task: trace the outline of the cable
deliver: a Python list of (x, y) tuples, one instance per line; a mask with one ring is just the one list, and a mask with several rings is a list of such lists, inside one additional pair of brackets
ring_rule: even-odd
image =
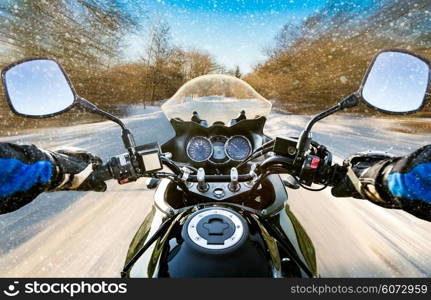
[(257, 152), (256, 151), (246, 159), (244, 161), (237, 165), (237, 169), (239, 169), (245, 165), (250, 161), (259, 157), (271, 151), (273, 149), (270, 147), (263, 149)]
[(275, 140), (271, 140), (267, 142), (256, 149), (255, 150), (250, 156), (259, 151), (273, 145), (275, 142)]
[(296, 176), (295, 178), (300, 186), (305, 189), (311, 191), (321, 191), (327, 188), (328, 186), (328, 184), (326, 184), (322, 187), (317, 189), (313, 189), (306, 186), (302, 184), (298, 178)]
[(268, 147), (272, 146), (273, 143), (274, 145), (275, 140), (271, 140), (267, 142), (254, 150), (239, 166), (243, 164), (244, 164), (250, 160), (252, 156), (253, 156), (258, 152)]

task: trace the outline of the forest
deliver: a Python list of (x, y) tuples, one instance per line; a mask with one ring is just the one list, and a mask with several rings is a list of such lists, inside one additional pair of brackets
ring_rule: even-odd
[(274, 39), (274, 43), (265, 49), (268, 59), (263, 63), (255, 67), (253, 72), (244, 78), (267, 98), (276, 100), (279, 106), (289, 111), (301, 112), (308, 111), (317, 111), (334, 104), (344, 96), (357, 90), (360, 84), (369, 63), (374, 55), (380, 50), (396, 48), (409, 50), (431, 60), (431, 2), (427, 0), (380, 1), (366, 9), (359, 10), (349, 2), (332, 2), (324, 9), (310, 16), (300, 24), (287, 23)]
[[(401, 48), (410, 50), (431, 60), (431, 2), (427, 0), (397, 1), (372, 1), (372, 5), (359, 8), (348, 1), (329, 1), (326, 7), (318, 10), (300, 22), (287, 22), (270, 43), (262, 49), (266, 56), (266, 60), (254, 66), (249, 74), (242, 74), (238, 67), (230, 70), (218, 63), (214, 56), (206, 51), (174, 45), (170, 25), (162, 20), (155, 21), (145, 32), (147, 42), (143, 45), (138, 58), (128, 59), (124, 51), (125, 35), (142, 33), (140, 18), (146, 15), (145, 11), (133, 14), (120, 8), (120, 0), (43, 0), (39, 1), (25, 0), (5, 0), (0, 3), (0, 69), (16, 60), (28, 57), (45, 56), (56, 58), (63, 66), (71, 78), (78, 93), (103, 108), (115, 109), (118, 104), (131, 104), (158, 105), (160, 100), (169, 99), (182, 84), (194, 77), (210, 73), (227, 73), (244, 79), (265, 97), (272, 100), (278, 108), (289, 112), (310, 113), (333, 104), (343, 96), (356, 90), (369, 62), (375, 53), (385, 48)], [(5, 128), (24, 124), (23, 120), (12, 115), (7, 108), (4, 99), (0, 99), (0, 123)]]

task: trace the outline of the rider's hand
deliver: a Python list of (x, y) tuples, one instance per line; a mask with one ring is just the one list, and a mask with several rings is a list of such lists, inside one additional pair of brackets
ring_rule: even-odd
[(381, 199), (381, 191), (380, 184), (385, 166), (389, 164), (392, 160), (392, 156), (382, 152), (369, 152), (367, 153), (358, 153), (343, 161), (343, 165), (348, 170), (350, 174), (346, 174), (337, 185), (334, 186), (331, 191), (333, 196), (338, 197), (352, 197), (360, 199), (367, 199), (377, 204), (384, 206), (386, 202), (385, 199)]
[(353, 184), (347, 175), (346, 175), (341, 178), (341, 179), (331, 190), (332, 195), (336, 197), (351, 197), (359, 199), (363, 199), (363, 196), (357, 192), (357, 191)]
[(91, 191), (97, 191), (102, 192), (106, 190), (106, 185), (104, 181), (97, 181), (92, 177), (90, 176), (93, 171), (102, 164), (102, 160), (98, 157), (84, 150), (77, 148), (68, 148), (50, 152), (55, 161), (57, 169), (57, 177), (52, 185), (51, 191), (66, 190)]

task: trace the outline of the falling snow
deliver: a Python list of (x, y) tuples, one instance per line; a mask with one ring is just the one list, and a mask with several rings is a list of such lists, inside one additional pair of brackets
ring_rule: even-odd
[[(251, 1), (169, 1), (95, 0), (21, 1), (3, 0), (0, 6), (0, 68), (20, 59), (39, 56), (55, 57), (68, 73), (77, 93), (106, 110), (128, 119), (145, 141), (164, 138), (171, 127), (160, 111), (159, 105), (170, 97), (186, 82), (198, 76), (213, 73), (220, 73), (242, 78), (271, 102), (276, 110), (270, 115), (266, 129), (274, 136), (297, 136), (312, 115), (332, 106), (350, 93), (358, 90), (370, 61), (378, 51), (388, 48), (402, 48), (431, 59), (431, 2), (427, 0), (391, 1)], [(43, 275), (114, 276), (125, 259), (117, 254), (127, 248), (126, 236), (140, 225), (151, 197), (143, 204), (141, 196), (147, 190), (133, 186), (130, 201), (118, 201), (118, 195), (124, 195), (125, 188), (115, 186), (114, 196), (82, 193), (46, 193), (16, 213), (0, 216), (0, 273), (21, 276)], [(292, 201), (301, 222), (305, 222), (312, 238), (323, 244), (330, 240), (352, 251), (339, 251), (340, 261), (333, 259), (333, 250), (318, 252), (318, 261), (329, 276), (431, 276), (429, 242), (431, 229), (429, 225), (399, 211), (390, 211), (350, 199), (335, 199), (320, 195), (312, 202), (302, 195), (306, 204)], [(363, 105), (319, 122), (312, 135), (342, 158), (362, 150), (386, 150), (399, 155), (409, 153), (430, 141), (431, 113), (428, 104), (419, 116), (395, 117), (379, 115), (369, 107)], [(36, 144), (41, 147), (54, 148), (71, 144), (85, 147), (106, 159), (123, 151), (118, 128), (102, 119), (76, 108), (57, 117), (41, 120), (18, 117), (11, 112), (2, 93), (0, 97), (0, 129), (2, 142)], [(367, 101), (379, 105), (397, 105), (403, 109), (420, 106), (423, 97), (409, 98), (412, 93), (421, 96), (427, 84), (426, 71), (416, 62), (398, 72), (402, 67), (389, 70), (392, 76), (390, 80), (381, 72), (371, 87), (372, 92)], [(67, 89), (59, 92), (58, 72), (39, 65), (37, 80), (46, 79), (45, 93), (61, 95), (61, 101), (53, 97), (51, 105), (34, 105), (38, 112), (54, 108), (67, 98)], [(19, 74), (20, 84), (33, 82), (24, 74)], [(348, 243), (334, 234), (338, 230)], [(37, 99), (30, 91), (28, 99)], [(312, 219), (309, 215), (310, 211), (317, 214)], [(388, 82), (399, 86), (392, 89)], [(334, 211), (344, 211), (335, 217)], [(399, 264), (394, 268), (391, 259)], [(361, 233), (352, 237), (352, 231)]]

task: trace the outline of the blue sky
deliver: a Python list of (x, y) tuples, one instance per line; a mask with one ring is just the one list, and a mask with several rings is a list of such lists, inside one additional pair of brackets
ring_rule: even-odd
[[(274, 0), (190, 0), (186, 1), (174, 0), (163, 0), (133, 1), (123, 0), (125, 7), (133, 12), (138, 4), (140, 9), (145, 11), (151, 22), (161, 20), (170, 24), (174, 43), (184, 47), (193, 47), (206, 50), (215, 56), (217, 61), (232, 69), (238, 64), (243, 73), (249, 72), (254, 64), (264, 60), (263, 48), (271, 42), (276, 34), (284, 24), (290, 21), (300, 21), (311, 13), (324, 5), (326, 0), (319, 1), (305, 0), (301, 1), (295, 0), (278, 1)], [(139, 37), (132, 37), (128, 39), (129, 46), (127, 52), (131, 59), (140, 53), (144, 43), (146, 35), (144, 31)], [(150, 23), (146, 18), (142, 18), (143, 29), (148, 27)]]

